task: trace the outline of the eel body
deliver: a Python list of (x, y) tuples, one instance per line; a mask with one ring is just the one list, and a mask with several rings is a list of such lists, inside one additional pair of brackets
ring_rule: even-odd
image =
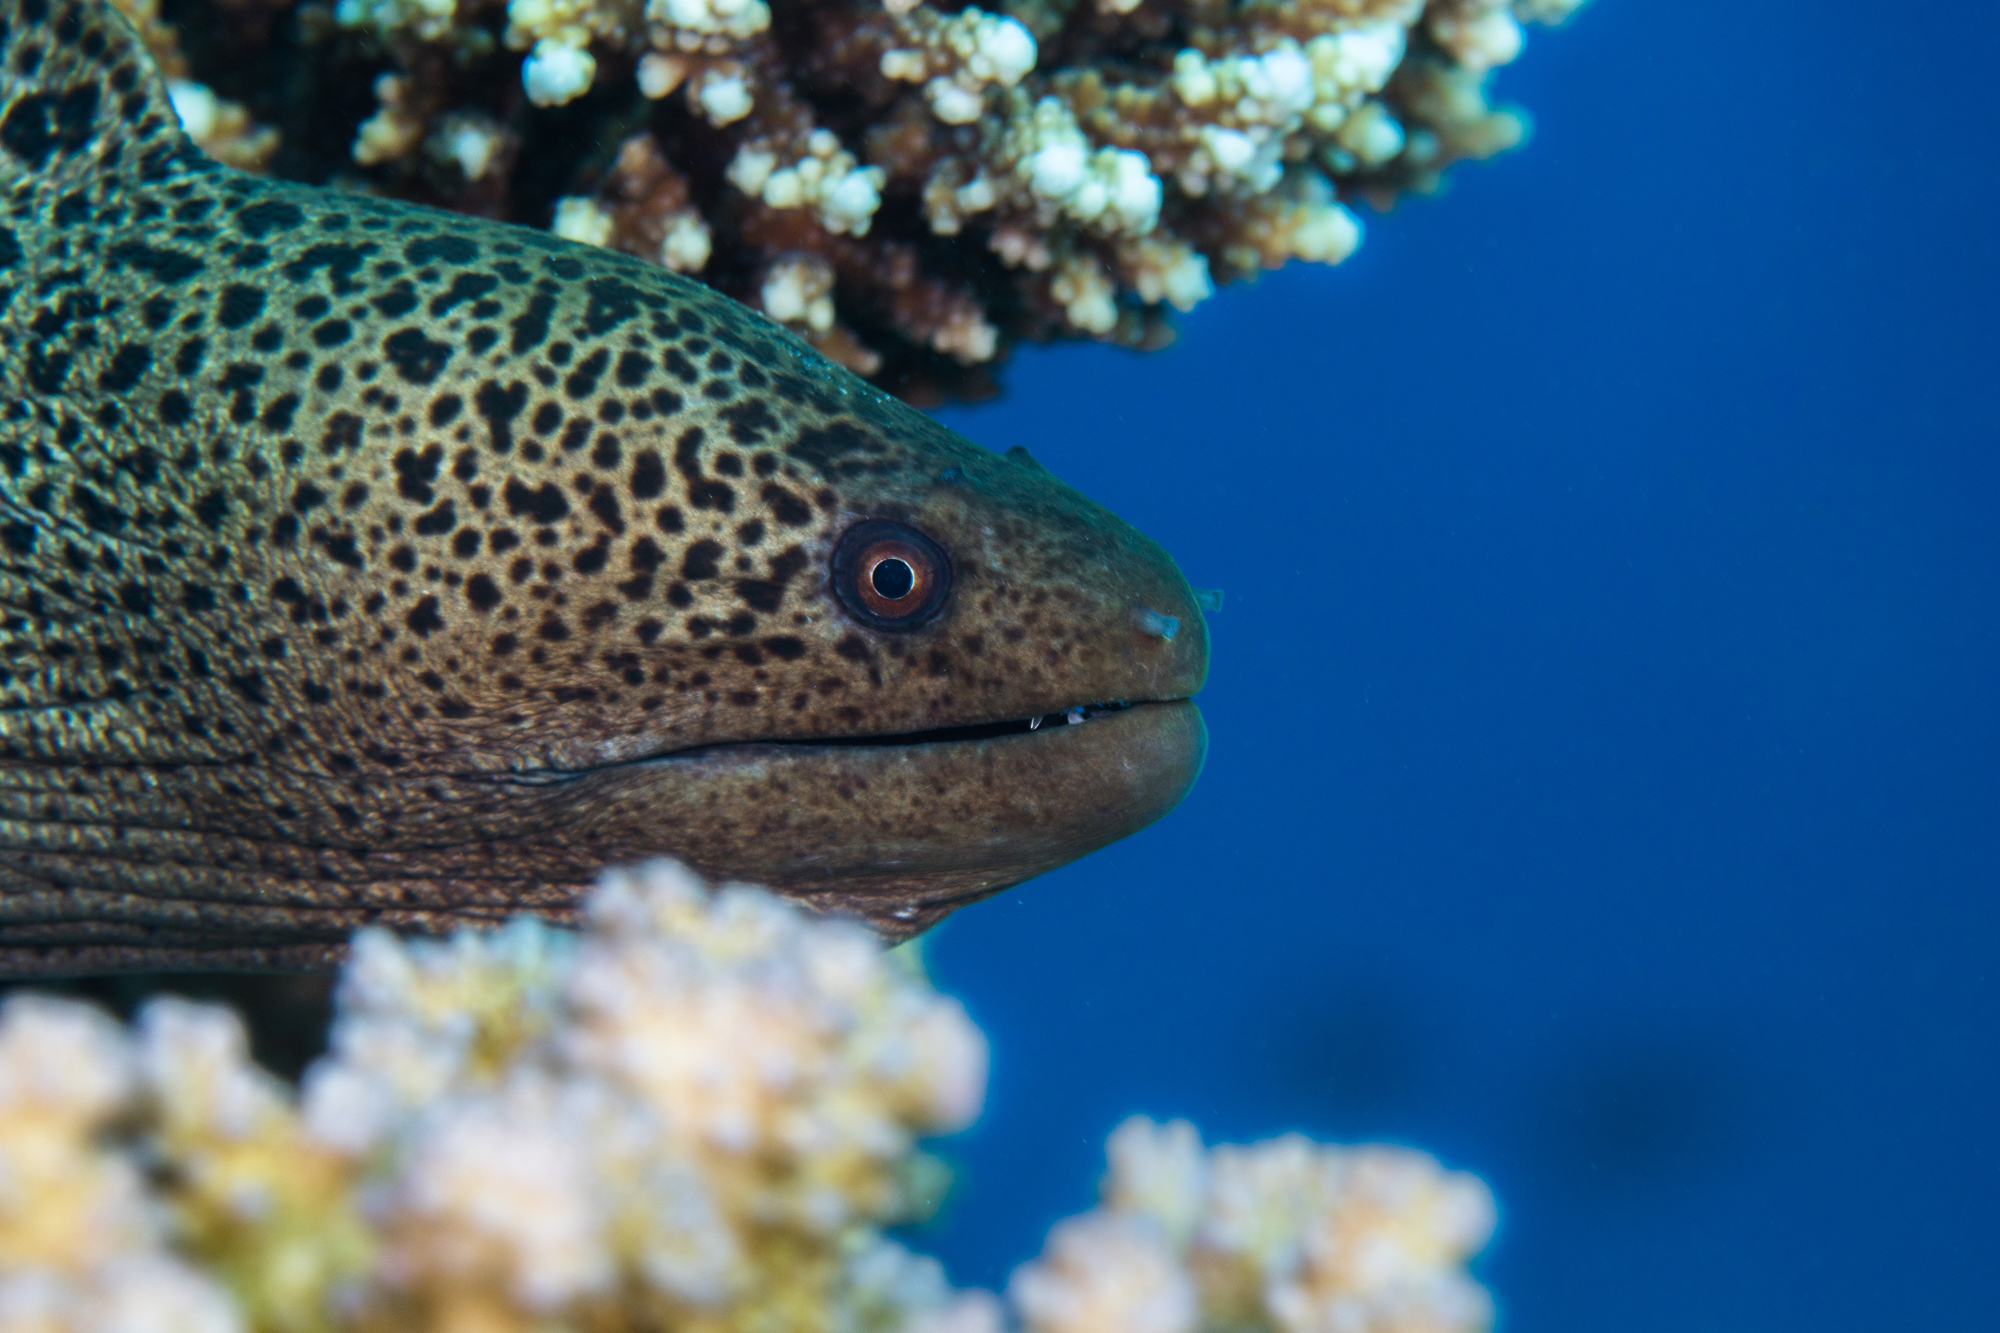
[(754, 880), (901, 938), (978, 899), (1134, 831), (1172, 808), (1196, 776), (1206, 742), (1192, 696), (1207, 670), (1205, 627), (1183, 576), (1159, 547), (1016, 452), (994, 456), (836, 367), (760, 317), (666, 270), (522, 229), (249, 176), (211, 163), (182, 134), (150, 62), (123, 19), (99, 1), (5, 0), (0, 23), (0, 973), (327, 966), (363, 923), (430, 932), (529, 910), (563, 918), (603, 865), (673, 854), (712, 877)]

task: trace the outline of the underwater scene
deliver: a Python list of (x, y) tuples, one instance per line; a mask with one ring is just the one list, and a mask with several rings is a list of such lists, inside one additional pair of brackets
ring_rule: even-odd
[(1536, 118), (1526, 150), (1455, 174), (1443, 199), (1406, 201), (1337, 270), (1298, 265), (1204, 305), (1156, 358), (1070, 348), (1017, 357), (1002, 402), (944, 417), (992, 444), (1029, 443), (1053, 469), (1163, 541), (1195, 581), (1226, 587), (1203, 704), (1213, 739), (1201, 780), (1176, 814), (1135, 838), (950, 920), (930, 956), (996, 1042), (988, 1113), (958, 1152), (965, 1180), (937, 1248), (966, 1279), (1001, 1271), (1006, 1236), (1084, 1202), (1102, 1131), (1129, 1109), (1192, 1117), (1215, 1139), (1288, 1131), (1415, 1143), (1492, 1184), (1501, 1222), (1479, 1271), (1508, 1329), (1844, 1329), (1983, 1324), (1992, 1316), (2000, 1021), (1992, 958), (2000, 936), (2000, 475), (1995, 323), (2000, 277), (1982, 219), (2000, 200), (2000, 169), (1971, 103), (2000, 47), (2000, 24), (1982, 7), (1595, 0), (1498, 79)]
[(2000, 510), (1999, 159), (1985, 131), (2000, 15), (1964, 1), (1892, 10), (1834, 0), (375, 0), (0, 0), (0, 636), (0, 1333), (1434, 1333), (1983, 1327), (1998, 1304), (2000, 1045)]

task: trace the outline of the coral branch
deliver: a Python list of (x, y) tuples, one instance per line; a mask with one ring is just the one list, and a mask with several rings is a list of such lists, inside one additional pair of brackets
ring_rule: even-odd
[(1490, 1303), (1460, 1266), (1492, 1229), (1492, 1204), (1482, 1184), (1406, 1149), (1325, 1147), (1298, 1136), (1205, 1150), (1191, 1125), (1131, 1119), (1112, 1136), (1101, 1207), (1054, 1229), (1043, 1256), (1017, 1271), (1007, 1301), (950, 1288), (938, 1263), (892, 1243), (881, 1231), (936, 1204), (944, 1171), (915, 1141), (970, 1122), (984, 1093), (986, 1046), (961, 1009), (857, 926), (810, 917), (764, 892), (733, 885), (713, 895), (678, 865), (608, 875), (576, 937), (527, 919), (498, 932), (424, 943), (363, 931), (340, 983), (330, 1051), (296, 1091), (249, 1062), (241, 1022), (225, 1008), (157, 998), (129, 1032), (83, 1004), (21, 994), (0, 1007), (0, 1326), (54, 1333), (136, 1328), (172, 1333), (418, 1333), (423, 1330), (881, 1330), (885, 1333), (1250, 1333), (1438, 1333), (1486, 1326)]
[[(1296, 260), (1337, 264), (1360, 242), (1354, 199), (1384, 207), (1402, 191), (1434, 189), (1451, 162), (1497, 154), (1523, 139), (1525, 117), (1488, 104), (1489, 74), (1521, 53), (1524, 22), (1558, 23), (1579, 0), (1006, 0), (999, 12), (912, 0), (358, 0), (298, 8), (295, 25), (272, 23), (273, 0), (187, 0), (200, 41), (179, 42), (149, 0), (121, 0), (177, 79), (176, 103), (205, 146), (223, 158), (558, 230), (692, 274), (788, 325), (849, 366), (916, 399), (982, 394), (1014, 342), (1084, 337), (1152, 348), (1170, 340), (1167, 310), (1189, 310), (1224, 283)], [(186, 77), (189, 66), (224, 84), (242, 107)], [(238, 57), (229, 69), (207, 69), (217, 52)]]

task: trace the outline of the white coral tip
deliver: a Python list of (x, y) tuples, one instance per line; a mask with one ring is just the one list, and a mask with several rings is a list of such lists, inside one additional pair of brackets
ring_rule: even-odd
[(1109, 1168), (1102, 1187), (1105, 1204), (1114, 1210), (1150, 1216), (1175, 1242), (1184, 1242), (1198, 1223), (1205, 1195), (1207, 1178), (1205, 1154), (1199, 1133), (1190, 1122), (1178, 1119), (1162, 1125), (1143, 1116), (1132, 1116), (1112, 1133), (1107, 1145)]
[(1183, 50), (1176, 55), (1172, 77), (1172, 85), (1180, 99), (1191, 107), (1205, 106), (1214, 100), (1219, 90), (1218, 82), (1209, 63), (1200, 51), (1191, 48)]
[(939, 121), (949, 124), (969, 124), (979, 119), (983, 109), (983, 100), (978, 93), (966, 89), (949, 79), (941, 77), (930, 81), (924, 89), (933, 114)]
[(776, 166), (777, 156), (768, 150), (746, 146), (738, 151), (726, 171), (727, 179), (746, 194), (759, 196)]
[(702, 80), (698, 95), (703, 113), (710, 122), (718, 127), (730, 124), (748, 115), (753, 108), (754, 100), (746, 77), (739, 75), (726, 75)]
[(1359, 219), (1342, 204), (1309, 206), (1307, 214), (1292, 233), (1291, 252), (1306, 261), (1333, 264), (1341, 262), (1357, 249), (1362, 239), (1362, 228)]
[(866, 234), (873, 216), (881, 203), (880, 189), (886, 174), (879, 168), (864, 168), (848, 172), (828, 194), (823, 213), (823, 220), (830, 230), (861, 236)]
[(637, 71), (637, 80), (642, 94), (649, 99), (656, 100), (669, 96), (685, 79), (687, 74), (686, 62), (677, 57), (651, 52), (640, 60)]
[(571, 195), (558, 201), (551, 230), (556, 236), (594, 246), (606, 246), (612, 238), (615, 223), (609, 212), (591, 198)]
[(1192, 1333), (1197, 1313), (1195, 1288), (1156, 1226), (1147, 1218), (1100, 1212), (1065, 1220), (1052, 1230), (1043, 1258), (1016, 1270), (1008, 1291), (1029, 1333)]
[(121, 1028), (102, 1012), (86, 1004), (23, 992), (9, 997), (0, 1008), (0, 1113), (23, 1109), (53, 1111), (87, 1122), (110, 1113), (130, 1092), (133, 1073), (131, 1051)]
[(706, 265), (712, 253), (712, 236), (708, 227), (699, 216), (690, 211), (676, 214), (661, 242), (661, 262), (672, 271), (689, 273), (698, 272)]
[(1073, 193), (1083, 184), (1087, 163), (1083, 144), (1075, 142), (1060, 141), (1041, 148), (1027, 162), (1030, 178), (1035, 193), (1049, 199), (1060, 199)]
[(1005, 86), (1011, 87), (1035, 67), (1038, 55), (1036, 42), (1027, 28), (1016, 19), (987, 17), (981, 20), (978, 30), (978, 58), (984, 61), (991, 78)]
[(198, 141), (207, 136), (214, 128), (221, 109), (220, 99), (205, 85), (187, 80), (175, 79), (169, 81), (167, 87), (171, 104), (188, 135)]
[(531, 102), (538, 106), (552, 106), (566, 103), (588, 91), (594, 79), (596, 64), (594, 57), (581, 47), (564, 44), (545, 38), (536, 44), (522, 68), (523, 85)]
[(1149, 159), (1141, 152), (1117, 149), (1114, 161), (1114, 183), (1111, 204), (1131, 232), (1142, 234), (1151, 230), (1157, 221), (1162, 201), (1163, 189), (1160, 180), (1151, 172)]

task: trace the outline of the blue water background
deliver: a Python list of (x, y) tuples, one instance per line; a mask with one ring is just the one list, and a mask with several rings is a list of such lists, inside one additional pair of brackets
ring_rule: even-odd
[(995, 1042), (986, 1118), (948, 1146), (963, 1186), (926, 1240), (965, 1282), (996, 1283), (1040, 1246), (1047, 1224), (1092, 1202), (1104, 1135), (1129, 1111), (1195, 1118), (1213, 1141), (1286, 1132), (1413, 1143), (1486, 1177), (1503, 1203), (1502, 1230), (1481, 1267), (1513, 1331), (1994, 1328), (1997, 1318), (1996, 881), (2000, 881), (2000, 381), (1994, 85), (2000, 21), (1991, 5), (1598, 0), (1562, 31), (1539, 31), (1498, 88), (1534, 110), (1539, 133), (1523, 153), (1457, 171), (1449, 194), (1373, 217), (1364, 249), (1337, 270), (1297, 266), (1205, 305), (1162, 355), (1073, 347), (1019, 356), (1003, 401), (942, 416), (992, 447), (1017, 444), (1166, 544), (1194, 582), (1226, 588), (1203, 705), (1213, 737), (1206, 773), (1182, 809), (1142, 835), (964, 913), (937, 935), (931, 962)]

